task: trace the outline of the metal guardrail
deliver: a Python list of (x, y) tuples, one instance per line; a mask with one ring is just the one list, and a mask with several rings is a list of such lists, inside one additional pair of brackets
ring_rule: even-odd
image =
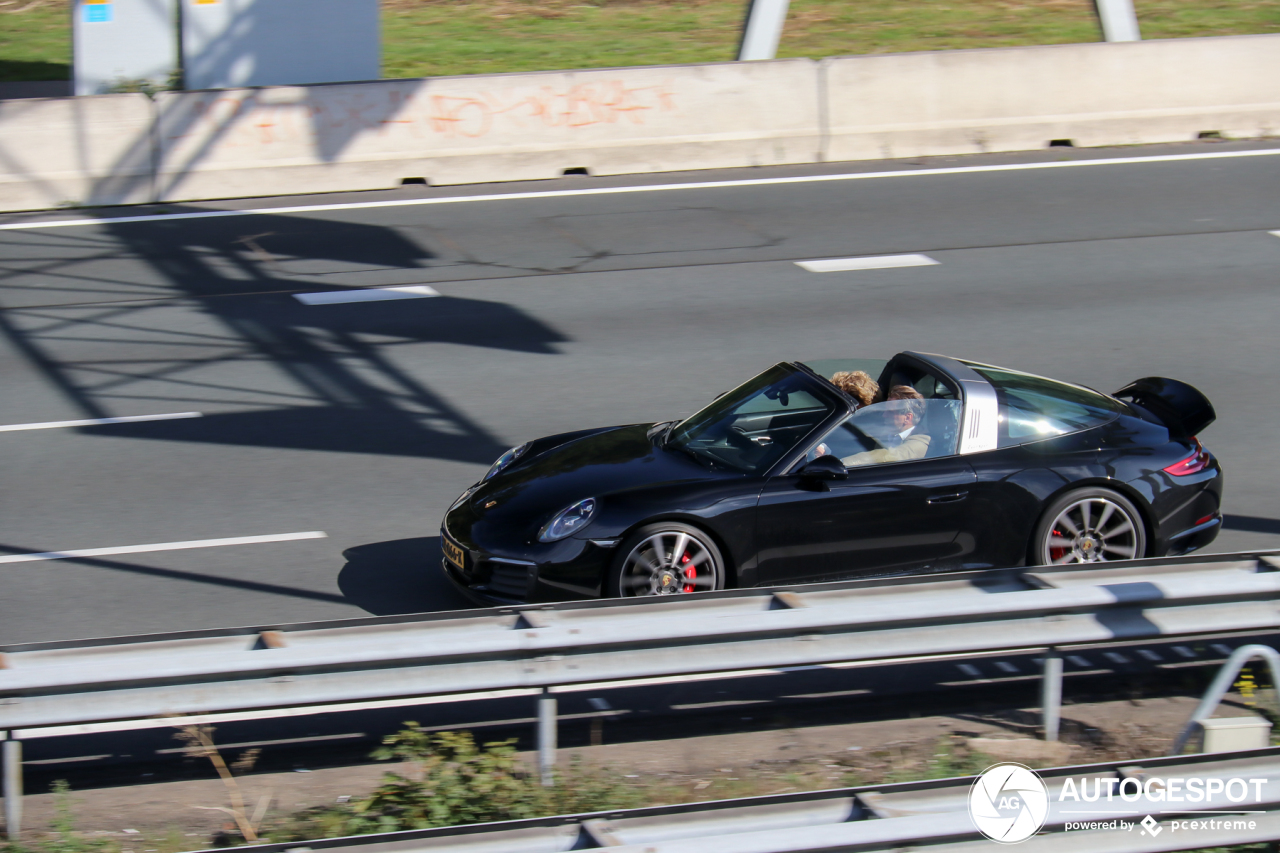
[[(311, 841), (300, 849), (333, 853), (361, 853), (369, 848), (407, 853), (543, 853), (602, 848), (618, 853), (798, 853), (839, 850), (878, 851), (921, 849), (936, 853), (988, 852), (995, 848), (973, 824), (967, 809), (973, 778), (960, 778), (581, 815)], [(1041, 833), (1015, 846), (1030, 853), (1076, 853), (1080, 850), (1135, 853), (1197, 849), (1280, 839), (1280, 748), (1246, 752), (1076, 766), (1040, 771), (1049, 793), (1049, 811)], [(1257, 802), (1242, 803), (1219, 793), (1167, 812), (1152, 814), (1152, 805), (1121, 800), (1092, 802), (1058, 801), (1067, 779), (1163, 780), (1192, 778), (1221, 780), (1224, 791), (1230, 779), (1264, 779)], [(1180, 833), (1165, 825), (1153, 833), (1139, 825), (1127, 832), (1113, 829), (1067, 830), (1067, 823), (1124, 820), (1138, 825), (1148, 814), (1158, 821), (1231, 818), (1232, 828), (1205, 833), (1193, 830)], [(288, 853), (299, 849), (299, 842), (255, 847), (263, 853)]]
[(99, 641), (6, 647), (0, 658), (0, 739), (4, 739), (6, 813), (20, 796), (21, 739), (156, 727), (187, 723), (252, 719), (504, 696), (539, 695), (539, 762), (547, 775), (555, 757), (555, 693), (640, 683), (655, 679), (695, 680), (819, 665), (858, 666), (1006, 653), (1042, 653), (1045, 661), (1044, 706), (1047, 737), (1054, 738), (1061, 691), (1061, 653), (1083, 645), (1154, 638), (1173, 639), (1280, 628), (1280, 553), (1256, 552), (1078, 566), (976, 572), (780, 589), (739, 590), (665, 599), (583, 602), (438, 614), (413, 621), (401, 618), (340, 621), (280, 629), (230, 630)]

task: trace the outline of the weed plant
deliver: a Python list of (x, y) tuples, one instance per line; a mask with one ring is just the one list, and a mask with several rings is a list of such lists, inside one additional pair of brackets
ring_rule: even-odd
[(400, 732), (386, 737), (372, 756), (380, 760), (400, 759), (407, 772), (388, 772), (370, 796), (350, 803), (307, 810), (264, 832), (272, 842), (427, 828), (636, 807), (644, 801), (638, 789), (575, 762), (565, 771), (556, 773), (554, 785), (546, 787), (518, 760), (513, 739), (478, 746), (470, 732), (427, 732), (415, 722), (408, 722)]

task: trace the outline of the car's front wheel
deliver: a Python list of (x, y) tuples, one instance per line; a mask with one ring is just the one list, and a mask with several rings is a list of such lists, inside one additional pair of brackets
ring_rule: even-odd
[(1041, 519), (1033, 538), (1030, 557), (1034, 565), (1056, 565), (1142, 558), (1146, 550), (1145, 528), (1139, 511), (1130, 500), (1112, 490), (1101, 488), (1072, 490), (1049, 505)]
[(610, 595), (623, 597), (678, 594), (719, 589), (723, 588), (725, 575), (724, 561), (716, 544), (705, 532), (694, 526), (677, 522), (661, 522), (641, 527), (625, 540), (619, 550), (608, 579), (607, 591)]

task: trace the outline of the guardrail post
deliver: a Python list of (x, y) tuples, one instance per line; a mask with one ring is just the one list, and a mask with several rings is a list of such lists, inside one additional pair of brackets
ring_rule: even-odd
[(3, 781), (4, 811), (7, 835), (10, 842), (17, 843), (20, 836), (23, 790), (21, 741), (13, 739), (7, 739), (2, 742), (3, 751)]
[(789, 0), (750, 0), (749, 7), (737, 58), (741, 61), (774, 59), (783, 29), (789, 6)]
[(538, 727), (537, 731), (538, 765), (542, 786), (550, 786), (554, 784), (554, 766), (556, 761), (557, 739), (557, 701), (549, 688), (544, 688), (538, 700)]
[(1132, 0), (1095, 0), (1095, 6), (1103, 32), (1105, 42), (1132, 42), (1141, 40), (1139, 27)]
[(1046, 741), (1057, 741), (1059, 737), (1063, 663), (1061, 655), (1056, 649), (1051, 648), (1044, 654), (1041, 697), (1044, 737)]

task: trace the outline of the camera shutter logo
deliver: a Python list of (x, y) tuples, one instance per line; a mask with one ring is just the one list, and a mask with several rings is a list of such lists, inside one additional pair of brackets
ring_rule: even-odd
[(975, 781), (970, 791), (969, 802), (970, 816), (978, 830), (989, 839), (1002, 843), (1015, 843), (1023, 841), (1037, 833), (1046, 821), (1049, 805), (1049, 795), (1043, 780), (1031, 769), (1017, 763), (1001, 763), (988, 768)]

